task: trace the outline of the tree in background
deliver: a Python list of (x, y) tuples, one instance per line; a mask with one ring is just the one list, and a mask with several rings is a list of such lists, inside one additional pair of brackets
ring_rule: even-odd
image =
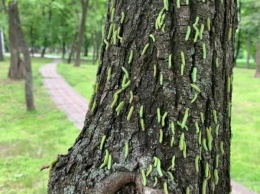
[(216, 0), (212, 1), (152, 1), (146, 0), (126, 1), (117, 1), (109, 0), (109, 6), (102, 49), (95, 90), (85, 124), (81, 133), (67, 155), (60, 155), (57, 160), (52, 166), (49, 183), (49, 193), (97, 193), (102, 194), (123, 193), (192, 193), (230, 193), (230, 148), (231, 130), (230, 126), (232, 89), (232, 69), (234, 65), (234, 36), (237, 25), (237, 5), (235, 0), (225, 1)]
[(81, 22), (78, 35), (78, 40), (76, 48), (76, 56), (74, 66), (78, 67), (79, 65), (80, 67), (80, 59), (81, 53), (81, 49), (84, 39), (84, 35), (86, 27), (86, 22), (87, 12), (88, 8), (89, 0), (81, 0), (82, 14), (81, 18)]
[(31, 111), (35, 109), (33, 95), (32, 71), (31, 68), (31, 59), (28, 47), (27, 46), (21, 25), (20, 16), (19, 18), (18, 2), (14, 1), (9, 1), (8, 5), (9, 25), (9, 34), (10, 50), (11, 56), (9, 72), (9, 77), (13, 79), (20, 79), (24, 77), (25, 77), (25, 94), (27, 110)]
[[(258, 10), (260, 9), (260, 2), (258, 1), (246, 0), (241, 0), (240, 3), (240, 8), (241, 10), (239, 16), (240, 14), (240, 23), (238, 31), (237, 45), (238, 45), (236, 49), (238, 51), (236, 55), (238, 56), (240, 50), (246, 50), (247, 54), (246, 59), (247, 57), (246, 67), (249, 68), (249, 65), (250, 59), (253, 55), (255, 60), (257, 57), (257, 45), (259, 44), (260, 26), (260, 15)], [(260, 74), (260, 72), (257, 72), (260, 67), (256, 67), (256, 75)]]

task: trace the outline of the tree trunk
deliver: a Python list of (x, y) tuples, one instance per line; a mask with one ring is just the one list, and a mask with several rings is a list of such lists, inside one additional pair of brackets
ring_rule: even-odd
[(255, 78), (260, 78), (260, 47), (259, 45), (255, 56), (256, 70), (255, 74)]
[(84, 37), (85, 30), (86, 26), (86, 20), (88, 5), (88, 0), (81, 0), (82, 8), (82, 14), (81, 23), (79, 31), (79, 37), (77, 46), (76, 51), (76, 56), (74, 66), (80, 66), (80, 59), (81, 49)]
[(77, 37), (78, 37), (78, 33), (76, 32), (72, 41), (71, 46), (70, 52), (68, 58), (67, 63), (70, 64), (74, 55), (76, 47)]
[(62, 59), (64, 59), (66, 54), (66, 43), (63, 39), (62, 46)]
[(46, 52), (46, 48), (48, 47), (44, 46), (41, 52), (41, 58), (44, 58)]
[(251, 43), (251, 37), (250, 33), (248, 33), (247, 40), (247, 57), (246, 64), (246, 68), (249, 68), (250, 64), (250, 57)]
[(31, 65), (31, 59), (29, 50), (27, 46), (23, 32), (21, 27), (21, 23), (19, 15), (18, 4), (17, 2), (13, 1), (12, 0), (9, 4), (9, 9), (14, 11), (16, 14), (16, 22), (14, 28), (16, 29), (16, 33), (18, 38), (18, 43), (22, 53), (21, 53), (23, 57), (22, 64), (23, 64), (25, 69), (23, 70), (25, 73), (25, 90), (26, 106), (28, 111), (31, 111), (35, 109), (34, 103), (33, 92), (32, 74)]
[[(234, 35), (237, 25), (235, 0), (225, 1), (223, 5), (219, 0), (202, 2), (198, 1), (191, 1), (187, 6), (183, 0), (180, 6), (176, 2), (166, 1), (137, 0), (133, 1), (109, 1), (109, 7), (107, 17), (105, 40), (101, 50), (100, 64), (97, 73), (97, 80), (92, 102), (88, 111), (83, 129), (73, 146), (66, 155), (60, 155), (53, 164), (50, 176), (48, 192), (53, 194), (64, 193), (120, 194), (133, 193), (145, 194), (173, 193), (230, 193), (230, 146), (231, 130), (230, 123), (231, 113), (232, 69), (234, 65)], [(109, 28), (114, 29), (113, 33), (109, 34)]]
[(2, 30), (0, 30), (0, 61), (4, 61), (4, 43), (3, 34)]
[(20, 79), (24, 78), (24, 65), (20, 56), (19, 43), (19, 37), (17, 32), (18, 18), (18, 10), (17, 5), (15, 2), (11, 1), (10, 3), (9, 1), (8, 17), (9, 15), (9, 37), (10, 57), (10, 65), (9, 70), (8, 77), (12, 79)]

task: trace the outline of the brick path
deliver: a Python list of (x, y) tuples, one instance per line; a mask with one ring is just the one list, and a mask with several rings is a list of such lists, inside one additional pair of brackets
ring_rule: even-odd
[(40, 72), (43, 78), (43, 82), (51, 98), (58, 107), (60, 109), (66, 113), (69, 120), (75, 124), (79, 129), (82, 129), (84, 122), (86, 113), (88, 108), (87, 103), (87, 102), (84, 98), (71, 88), (71, 87), (56, 71), (56, 66), (59, 61), (58, 59), (55, 59), (53, 63), (49, 64), (48, 64), (40, 69)]
[[(71, 87), (56, 71), (56, 66), (60, 61), (59, 59), (55, 59), (53, 63), (48, 64), (40, 69), (40, 73), (42, 74), (44, 84), (50, 95), (51, 99), (55, 102), (59, 109), (60, 109), (66, 113), (69, 120), (73, 122), (79, 129), (82, 129), (84, 123), (85, 115), (87, 111), (88, 107), (87, 105), (87, 101), (75, 91)], [(232, 188), (232, 194), (257, 194), (250, 191), (243, 186), (231, 180)]]

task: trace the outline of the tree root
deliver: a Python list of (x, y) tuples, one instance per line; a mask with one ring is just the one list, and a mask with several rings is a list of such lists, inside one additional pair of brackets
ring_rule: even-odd
[(87, 193), (90, 194), (113, 194), (120, 190), (124, 185), (131, 183), (135, 183), (137, 189), (139, 194), (161, 194), (165, 193), (161, 190), (155, 189), (148, 187), (144, 187), (142, 183), (141, 177), (136, 173), (132, 172), (117, 172), (113, 174), (112, 174), (106, 178), (100, 183), (98, 183), (95, 189), (92, 189), (86, 188)]

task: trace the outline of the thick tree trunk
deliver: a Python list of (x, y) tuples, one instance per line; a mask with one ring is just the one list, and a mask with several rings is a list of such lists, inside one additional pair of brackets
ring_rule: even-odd
[(234, 35), (237, 24), (236, 17), (236, 0), (224, 1), (223, 5), (220, 1), (191, 1), (187, 6), (183, 0), (181, 5), (172, 1), (161, 1), (137, 0), (135, 1), (109, 1), (105, 39), (101, 51), (101, 59), (97, 74), (97, 82), (92, 102), (81, 133), (67, 155), (61, 155), (52, 166), (49, 184), (49, 193), (55, 194), (62, 193), (90, 193), (94, 194), (131, 193), (145, 194), (150, 193), (189, 193), (227, 193), (231, 192), (230, 179), (230, 146), (231, 130), (230, 126), (232, 81), (232, 70), (234, 63)]
[(12, 79), (20, 79), (24, 78), (24, 64), (20, 56), (19, 37), (17, 32), (18, 18), (18, 9), (16, 3), (15, 4), (12, 0), (10, 3), (9, 1), (8, 17), (9, 15), (9, 37), (10, 57), (10, 65), (9, 70), (8, 77)]
[(251, 37), (250, 33), (248, 33), (247, 42), (247, 57), (246, 64), (246, 68), (249, 68), (250, 64), (250, 57), (251, 43)]
[(47, 48), (45, 45), (41, 51), (41, 58), (44, 58), (46, 52), (46, 48)]
[(79, 37), (77, 46), (76, 51), (76, 56), (74, 66), (80, 66), (80, 59), (81, 49), (84, 37), (85, 30), (86, 26), (86, 20), (88, 5), (89, 0), (81, 0), (82, 8), (82, 14), (81, 23), (79, 31)]
[(255, 78), (260, 78), (260, 47), (258, 47), (255, 58), (256, 67)]
[(12, 0), (9, 4), (9, 9), (14, 11), (16, 14), (16, 22), (14, 27), (16, 31), (16, 34), (18, 38), (18, 44), (21, 50), (21, 54), (23, 57), (22, 64), (24, 65), (24, 69), (23, 70), (25, 73), (25, 92), (26, 106), (28, 111), (31, 111), (35, 109), (34, 103), (33, 92), (32, 74), (31, 65), (31, 59), (29, 50), (27, 46), (23, 32), (21, 27), (21, 23), (19, 15), (18, 4), (17, 2), (13, 1)]

